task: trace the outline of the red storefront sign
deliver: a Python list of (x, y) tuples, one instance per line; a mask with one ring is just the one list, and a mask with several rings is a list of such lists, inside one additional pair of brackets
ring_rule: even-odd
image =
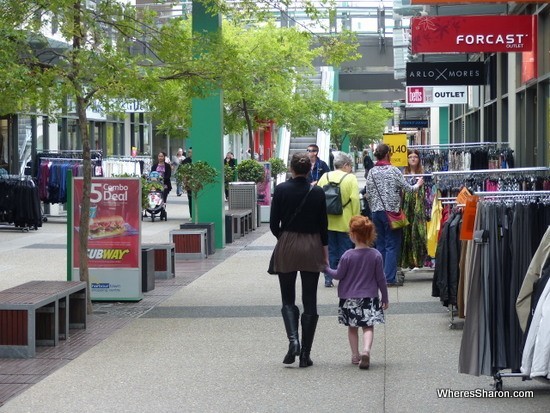
[(411, 19), (412, 44), (412, 53), (469, 53), (492, 52), (520, 52), (533, 51), (535, 43), (537, 16), (527, 15), (509, 15), (507, 16), (427, 16), (415, 17)]

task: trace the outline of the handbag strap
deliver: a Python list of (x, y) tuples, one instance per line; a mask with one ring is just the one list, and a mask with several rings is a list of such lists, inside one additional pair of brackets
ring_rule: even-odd
[[(303, 198), (301, 202), (298, 206), (289, 220), (286, 225), (290, 225), (297, 215), (300, 213), (303, 206), (309, 194), (313, 188), (313, 187), (311, 184), (306, 194)], [(283, 232), (284, 227), (281, 226), (280, 231)]]
[(387, 209), (384, 202), (379, 190), (378, 187), (377, 183), (373, 176), (372, 178), (375, 185), (376, 190), (379, 196), (381, 202), (385, 210), (387, 211)]

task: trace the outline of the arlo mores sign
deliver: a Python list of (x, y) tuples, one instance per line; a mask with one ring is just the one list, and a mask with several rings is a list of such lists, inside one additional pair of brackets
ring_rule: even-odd
[(421, 62), (417, 63), (407, 63), (406, 68), (406, 82), (408, 86), (441, 85), (441, 86), (452, 85), (480, 85), (484, 84), (484, 66), (482, 62), (440, 62), (434, 63)]
[(523, 52), (533, 50), (535, 43), (537, 16), (527, 15), (508, 15), (504, 16), (431, 16), (415, 17), (411, 19), (412, 37), (412, 53), (458, 53), (503, 52)]
[(465, 86), (434, 87), (428, 86), (424, 87), (408, 86), (406, 92), (406, 106), (413, 106), (427, 107), (438, 106), (447, 106), (451, 104), (463, 104), (467, 103), (467, 87)]

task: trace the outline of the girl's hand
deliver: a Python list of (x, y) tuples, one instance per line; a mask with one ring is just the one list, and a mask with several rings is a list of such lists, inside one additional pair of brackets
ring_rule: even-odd
[(382, 303), (382, 308), (383, 310), (387, 310), (389, 307), (389, 303)]

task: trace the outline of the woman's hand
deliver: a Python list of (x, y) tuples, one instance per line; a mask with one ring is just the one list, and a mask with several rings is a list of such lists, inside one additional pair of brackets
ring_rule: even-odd
[(389, 303), (384, 303), (383, 301), (382, 305), (382, 309), (385, 310), (387, 310), (389, 307)]
[(417, 181), (415, 185), (417, 187), (415, 188), (420, 188), (423, 184), (424, 182), (423, 177), (420, 177)]

